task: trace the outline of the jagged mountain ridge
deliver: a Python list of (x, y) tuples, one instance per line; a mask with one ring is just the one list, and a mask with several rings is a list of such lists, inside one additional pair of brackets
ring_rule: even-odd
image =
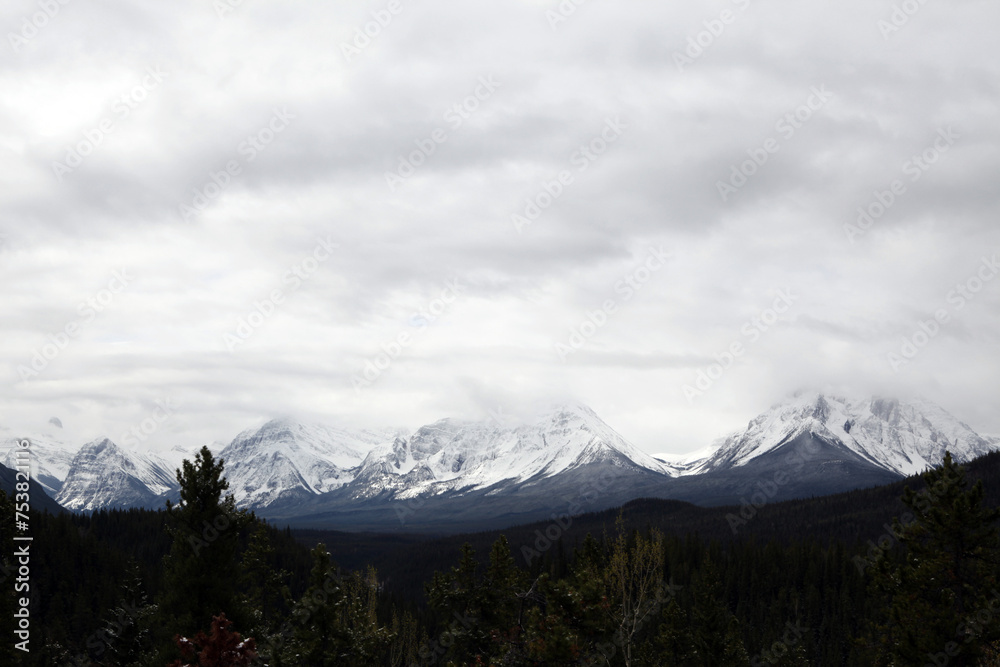
[(362, 464), (356, 479), (344, 489), (356, 498), (369, 498), (391, 490), (398, 499), (483, 490), (504, 482), (517, 483), (536, 478), (550, 477), (589, 465), (606, 464), (625, 469), (644, 470), (672, 476), (673, 469), (631, 445), (587, 407), (575, 405), (561, 407), (534, 423), (516, 426), (507, 426), (494, 422), (468, 422), (446, 419), (421, 428), (408, 439), (398, 438), (393, 443), (372, 450)]
[[(615, 489), (603, 489), (586, 510), (600, 509), (643, 496), (686, 499), (705, 504), (737, 503), (760, 479), (797, 463), (805, 452), (811, 464), (781, 491), (781, 498), (826, 493), (891, 481), (938, 462), (947, 448), (960, 460), (968, 460), (998, 446), (995, 438), (984, 438), (943, 410), (927, 402), (847, 398), (815, 393), (800, 393), (751, 420), (746, 429), (693, 454), (661, 460), (638, 450), (584, 405), (564, 405), (526, 424), (446, 419), (424, 426), (407, 436), (403, 431), (355, 432), (279, 418), (239, 434), (215, 455), (225, 460), (227, 478), (238, 505), (272, 518), (316, 525), (331, 523), (375, 529), (398, 527), (399, 508), (424, 507), (420, 519), (428, 528), (463, 517), (469, 527), (492, 516), (526, 519), (568, 506), (579, 489), (600, 476), (615, 479)], [(104, 507), (161, 506), (166, 497), (176, 497), (175, 469), (183, 451), (171, 452), (168, 463), (154, 455), (124, 450), (105, 439), (86, 444), (72, 459), (56, 499), (71, 510), (90, 511)]]
[(230, 490), (240, 507), (264, 508), (286, 497), (298, 498), (326, 493), (352, 482), (368, 451), (389, 436), (366, 431), (352, 432), (320, 425), (305, 425), (286, 419), (274, 419), (257, 429), (246, 429), (217, 455), (225, 461)]
[(154, 455), (124, 450), (109, 439), (103, 438), (84, 444), (72, 459), (69, 472), (55, 500), (66, 509), (88, 512), (108, 507), (119, 507), (123, 508), (156, 506), (158, 498), (177, 486), (173, 471), (166, 462)]
[(814, 392), (800, 392), (787, 401), (776, 405), (750, 422), (745, 430), (726, 438), (716, 451), (691, 467), (687, 475), (742, 466), (803, 434), (811, 434), (822, 439), (839, 443), (873, 465), (903, 476), (918, 473), (940, 462), (947, 450), (959, 461), (969, 460), (990, 450), (996, 444), (979, 435), (968, 426), (938, 406), (924, 400), (904, 401), (879, 397), (868, 399), (838, 397)]

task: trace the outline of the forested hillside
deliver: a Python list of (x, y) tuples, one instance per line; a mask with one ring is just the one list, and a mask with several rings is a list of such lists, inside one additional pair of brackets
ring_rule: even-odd
[[(194, 665), (993, 665), (1000, 635), (998, 505), (1000, 454), (990, 454), (962, 467), (947, 458), (940, 467), (899, 484), (802, 501), (767, 503), (766, 488), (741, 507), (701, 508), (675, 501), (641, 500), (614, 511), (575, 516), (556, 515), (548, 522), (473, 535), (441, 538), (281, 531), (236, 508), (228, 497), (224, 466), (206, 448), (180, 470), (181, 501), (163, 511), (105, 511), (88, 516), (32, 514), (30, 654), (16, 650), (8, 639), (0, 649), (0, 664), (141, 666)], [(16, 566), (10, 521), (2, 524), (4, 591), (0, 599), (3, 636), (14, 637)], [(4, 494), (0, 510), (13, 517), (13, 503)]]

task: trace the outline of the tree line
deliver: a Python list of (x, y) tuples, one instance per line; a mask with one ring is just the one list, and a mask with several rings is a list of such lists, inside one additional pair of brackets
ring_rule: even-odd
[[(999, 511), (990, 503), (982, 479), (974, 482), (948, 454), (939, 466), (923, 473), (919, 490), (906, 486), (899, 500), (904, 511), (864, 543), (815, 537), (759, 540), (751, 534), (727, 542), (626, 523), (621, 514), (613, 526), (570, 546), (561, 542), (527, 562), (502, 534), (480, 553), (468, 542), (447, 557), (415, 594), (411, 585), (391, 587), (372, 565), (341, 569), (323, 543), (310, 549), (233, 503), (220, 461), (206, 447), (177, 471), (181, 499), (158, 512), (139, 510), (103, 511), (90, 516), (34, 514), (31, 653), (13, 649), (12, 525), (0, 524), (0, 578), (4, 578), (0, 607), (0, 664), (138, 667), (260, 665), (286, 666), (539, 665), (711, 666), (810, 665), (1000, 665)], [(11, 501), (0, 491), (0, 514), (13, 517)]]

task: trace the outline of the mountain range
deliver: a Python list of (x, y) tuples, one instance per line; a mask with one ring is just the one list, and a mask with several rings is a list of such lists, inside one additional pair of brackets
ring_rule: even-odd
[[(752, 419), (747, 427), (693, 454), (652, 456), (636, 448), (583, 404), (564, 404), (525, 424), (444, 419), (409, 433), (400, 430), (354, 431), (278, 418), (239, 434), (216, 454), (225, 461), (226, 475), (237, 504), (273, 520), (299, 526), (358, 530), (448, 532), (489, 528), (615, 507), (638, 497), (673, 498), (708, 505), (755, 503), (825, 494), (891, 482), (938, 463), (947, 451), (963, 462), (1000, 446), (1000, 439), (979, 434), (941, 408), (924, 400), (903, 401), (885, 398), (848, 398), (802, 391)], [(122, 447), (104, 437), (75, 449), (51, 431), (27, 437), (32, 441), (33, 472), (40, 487), (66, 509), (87, 512), (110, 507), (161, 507), (167, 499), (177, 500), (176, 466), (196, 452), (177, 448), (164, 456)], [(14, 439), (3, 433), (3, 464), (12, 468)]]

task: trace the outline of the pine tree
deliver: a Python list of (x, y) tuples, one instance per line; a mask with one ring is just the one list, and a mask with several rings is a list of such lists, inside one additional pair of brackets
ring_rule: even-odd
[(449, 646), (445, 648), (441, 660), (472, 661), (489, 653), (490, 637), (482, 624), (483, 606), (482, 589), (477, 580), (478, 561), (470, 544), (466, 543), (462, 546), (459, 564), (448, 573), (435, 572), (431, 581), (426, 587), (428, 603), (444, 620), (439, 635), (447, 634)]
[(686, 611), (677, 600), (671, 600), (662, 613), (657, 635), (652, 642), (658, 653), (657, 665), (697, 665), (707, 667), (750, 666), (750, 659), (741, 639), (738, 620), (726, 605), (717, 569), (711, 560), (705, 560), (690, 585), (689, 607)]
[(190, 634), (210, 624), (215, 615), (225, 613), (244, 626), (249, 625), (237, 602), (236, 585), (238, 580), (237, 555), (240, 528), (247, 523), (246, 514), (237, 511), (232, 495), (222, 496), (228, 488), (222, 460), (216, 462), (208, 447), (203, 447), (192, 462), (184, 460), (182, 470), (177, 470), (177, 480), (180, 486), (180, 503), (176, 506), (167, 501), (168, 530), (172, 538), (171, 550), (164, 562), (164, 587), (161, 609), (167, 628), (175, 632)]
[(250, 535), (249, 542), (242, 556), (241, 579), (243, 606), (248, 609), (253, 621), (250, 629), (262, 636), (272, 630), (282, 602), (283, 581), (290, 575), (287, 571), (274, 569), (275, 551), (270, 539), (270, 532), (266, 523), (258, 520)]
[(739, 623), (726, 604), (718, 572), (712, 561), (708, 560), (702, 566), (695, 581), (691, 585), (693, 600), (691, 615), (691, 640), (695, 662), (704, 667), (735, 667), (749, 664), (749, 656), (740, 638)]
[(981, 480), (970, 488), (963, 469), (954, 462), (950, 453), (946, 453), (942, 465), (922, 474), (926, 489), (919, 493), (905, 487), (902, 501), (910, 511), (895, 521), (892, 531), (904, 548), (901, 562), (883, 556), (874, 570), (873, 590), (889, 601), (888, 620), (875, 631), (881, 633), (887, 653), (902, 664), (924, 664), (944, 660), (952, 667), (975, 665), (988, 644), (1000, 638), (1000, 614), (995, 613), (1000, 600), (997, 578), (998, 534), (996, 524), (1000, 510), (983, 507), (984, 491)]
[(141, 660), (152, 650), (152, 634), (151, 629), (157, 610), (156, 605), (150, 603), (145, 592), (138, 564), (132, 560), (121, 583), (119, 600), (104, 623), (102, 637), (106, 643), (103, 646), (113, 664), (123, 667), (133, 667), (141, 664)]
[(693, 660), (694, 650), (690, 621), (687, 615), (676, 599), (672, 599), (664, 608), (661, 613), (661, 622), (657, 634), (652, 643), (656, 654), (656, 659), (652, 664), (665, 666), (689, 664)]
[(276, 652), (275, 665), (330, 667), (349, 664), (361, 667), (381, 664), (392, 638), (391, 631), (378, 625), (377, 610), (379, 584), (375, 570), (369, 566), (364, 573), (341, 574), (322, 543), (312, 551), (314, 561), (309, 587), (293, 608), (291, 618), (292, 636), (282, 650)]
[(531, 604), (529, 593), (524, 591), (524, 573), (516, 567), (507, 539), (502, 534), (492, 546), (489, 562), (482, 585), (482, 612), (480, 622), (484, 631), (489, 632), (496, 646), (495, 653), (499, 655), (505, 655), (512, 659), (523, 654), (523, 615), (527, 606)]

